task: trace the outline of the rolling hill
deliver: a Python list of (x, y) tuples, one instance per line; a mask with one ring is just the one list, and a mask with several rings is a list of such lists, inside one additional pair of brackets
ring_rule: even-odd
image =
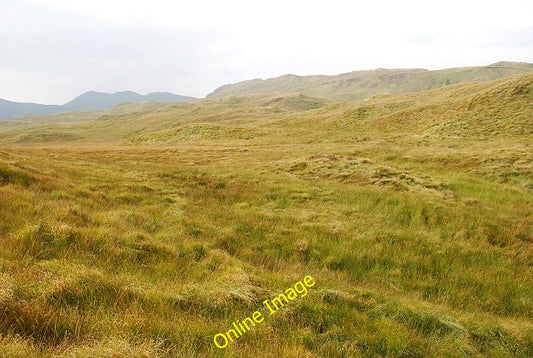
[[(0, 123), (0, 138), (6, 143), (27, 142), (37, 144), (39, 140), (26, 140), (34, 133), (49, 133), (48, 140), (57, 141), (61, 136), (54, 137), (53, 133), (71, 133), (76, 143), (123, 143), (168, 144), (182, 141), (213, 140), (208, 133), (200, 134), (191, 132), (190, 126), (201, 125), (200, 131), (207, 130), (210, 125), (236, 132), (242, 129), (262, 135), (253, 135), (249, 140), (263, 143), (275, 139), (280, 142), (293, 141), (297, 138), (313, 139), (319, 141), (336, 141), (357, 136), (369, 135), (382, 137), (402, 135), (419, 136), (430, 138), (481, 136), (490, 137), (512, 137), (531, 134), (533, 109), (532, 92), (533, 73), (499, 80), (452, 85), (432, 90), (402, 95), (381, 95), (359, 102), (337, 102), (321, 97), (312, 97), (299, 94), (232, 96), (177, 103), (125, 103), (106, 111), (58, 114), (50, 116), (29, 117)], [(224, 136), (216, 135), (219, 140), (225, 140)]]
[(341, 101), (359, 100), (384, 93), (402, 94), (433, 89), (448, 85), (476, 81), (483, 81), (492, 80), (529, 72), (533, 72), (533, 63), (499, 62), (488, 66), (456, 68), (432, 71), (421, 69), (379, 69), (367, 71), (357, 71), (334, 76), (306, 76), (286, 75), (279, 77), (265, 80), (257, 79), (222, 86), (211, 93), (206, 97), (210, 98), (256, 94), (300, 93), (311, 96), (319, 96)]

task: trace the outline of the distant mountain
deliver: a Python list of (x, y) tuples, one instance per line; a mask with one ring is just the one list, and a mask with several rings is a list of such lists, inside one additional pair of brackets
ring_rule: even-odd
[(9, 101), (0, 98), (0, 120), (4, 119), (8, 119), (18, 117), (31, 115), (46, 114), (52, 114), (60, 112), (63, 106), (51, 105), (46, 105), (31, 103), (21, 103)]
[(146, 95), (142, 95), (129, 91), (112, 93), (114, 94), (89, 91), (77, 97), (71, 101), (63, 105), (46, 105), (31, 103), (22, 103), (9, 101), (0, 99), (0, 120), (35, 115), (57, 114), (62, 112), (88, 110), (103, 110), (108, 109), (119, 103), (128, 102), (143, 102), (147, 101), (164, 102), (183, 101), (193, 98), (166, 92), (156, 92)]
[(131, 91), (117, 92), (113, 94), (90, 91), (77, 97), (63, 106), (65, 108), (69, 110), (101, 110), (110, 108), (119, 103), (126, 102), (140, 102), (149, 101), (164, 102), (181, 101), (191, 99), (191, 97), (182, 96), (166, 92), (156, 92), (145, 95), (141, 95)]
[(213, 98), (228, 96), (238, 96), (256, 94), (270, 94), (299, 93), (311, 96), (319, 96), (341, 101), (358, 100), (384, 93), (402, 94), (432, 89), (452, 84), (479, 81), (493, 80), (533, 71), (533, 64), (520, 62), (500, 62), (486, 66), (454, 68), (432, 71), (424, 69), (380, 69), (364, 71), (358, 71), (332, 76), (319, 75), (307, 76), (286, 75), (279, 77), (265, 80), (257, 79), (222, 86), (206, 97)]

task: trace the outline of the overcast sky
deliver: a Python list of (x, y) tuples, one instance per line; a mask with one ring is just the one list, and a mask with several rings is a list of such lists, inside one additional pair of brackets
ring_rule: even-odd
[(460, 66), (484, 65), (503, 60), (533, 62), (533, 0), (481, 1), (454, 0), (438, 1), (348, 1), (278, 0), (262, 1), (152, 0), (148, 1), (126, 0), (0, 0), (0, 98), (50, 104), (61, 104), (88, 90), (110, 92), (130, 90), (143, 94), (160, 91), (203, 97), (220, 85), (255, 78), (268, 78), (290, 73), (299, 75), (314, 74), (335, 74), (364, 69), (385, 68), (421, 68), (436, 69)]

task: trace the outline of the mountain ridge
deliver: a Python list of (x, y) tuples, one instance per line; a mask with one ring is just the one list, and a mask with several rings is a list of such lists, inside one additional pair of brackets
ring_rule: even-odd
[(88, 91), (76, 97), (70, 101), (62, 105), (48, 105), (26, 102), (16, 102), (3, 99), (0, 98), (0, 120), (7, 120), (15, 118), (33, 115), (41, 115), (56, 114), (71, 111), (84, 111), (103, 110), (108, 109), (120, 103), (127, 102), (139, 102), (150, 101), (161, 102), (184, 101), (194, 98), (167, 92), (153, 92), (145, 95), (141, 95), (132, 91), (121, 91), (112, 93), (108, 93), (95, 91)]
[[(333, 75), (311, 75), (303, 76), (288, 74), (273, 78), (263, 79), (258, 78), (220, 86), (204, 98), (208, 99), (224, 97), (262, 94), (283, 95), (291, 93), (337, 101), (351, 101), (360, 100), (382, 94), (405, 94), (438, 88), (449, 85), (469, 82), (486, 81), (509, 77), (520, 74), (533, 72), (533, 63), (501, 61), (486, 66), (449, 68), (438, 70), (429, 70), (421, 68), (405, 69), (391, 69), (379, 68), (372, 70), (362, 70)], [(93, 91), (87, 91), (63, 105), (49, 105), (8, 101), (0, 98), (0, 120), (5, 120), (34, 115), (46, 115), (72, 111), (91, 111), (108, 109), (119, 103), (152, 101), (160, 102), (184, 101), (194, 98), (165, 92), (154, 92), (144, 95), (131, 91), (108, 93)]]
[(381, 69), (353, 71), (336, 75), (316, 75), (300, 76), (292, 74), (288, 74), (273, 78), (263, 79), (254, 79), (221, 86), (206, 96), (206, 98), (258, 94), (300, 93), (310, 96), (319, 96), (342, 101), (360, 100), (366, 98), (385, 93), (402, 94), (438, 88), (447, 85), (469, 82), (493, 80), (529, 72), (533, 72), (533, 63), (502, 61), (485, 66), (469, 67), (459, 67), (436, 70), (430, 70), (418, 68), (410, 69)]

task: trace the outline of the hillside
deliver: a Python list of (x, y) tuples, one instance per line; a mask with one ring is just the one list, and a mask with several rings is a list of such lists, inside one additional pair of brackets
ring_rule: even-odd
[(150, 144), (170, 144), (185, 141), (201, 141), (221, 140), (236, 139), (209, 132), (223, 130), (237, 133), (244, 130), (247, 144), (271, 142), (274, 138), (281, 143), (297, 139), (323, 141), (339, 141), (369, 135), (384, 138), (401, 135), (423, 137), (432, 140), (451, 137), (455, 138), (475, 136), (489, 138), (522, 136), (531, 134), (533, 106), (531, 99), (532, 74), (493, 81), (452, 85), (434, 90), (402, 95), (382, 95), (360, 102), (337, 103), (327, 99), (298, 94), (227, 97), (168, 104), (162, 103), (138, 103), (124, 104), (107, 111), (68, 113), (51, 116), (29, 117), (0, 123), (0, 139), (7, 144), (27, 143), (32, 144), (62, 141), (64, 137), (73, 137), (71, 144), (91, 143)]
[[(533, 357), (533, 150), (533, 73), (485, 82), (456, 84), (418, 93), (379, 95), (360, 102), (336, 102), (324, 97), (290, 93), (235, 96), (171, 103), (127, 103), (108, 110), (34, 117), (0, 122), (0, 355), (8, 357), (508, 357)], [(215, 335), (222, 334), (259, 311), (264, 319), (220, 349), (214, 343)], [(292, 287), (299, 292), (272, 315), (263, 303), (285, 293)], [(311, 288), (297, 285), (309, 275), (315, 281)]]
[(157, 92), (146, 95), (140, 95), (134, 92), (129, 91), (123, 92), (117, 92), (113, 94), (90, 91), (77, 97), (71, 101), (63, 105), (46, 105), (30, 103), (23, 103), (8, 101), (0, 99), (0, 120), (4, 120), (35, 115), (39, 115), (56, 114), (71, 111), (104, 110), (112, 107), (117, 104), (124, 102), (143, 102), (147, 101), (164, 102), (183, 101), (192, 99), (193, 98), (165, 92)]
[(430, 71), (423, 69), (379, 69), (368, 71), (357, 71), (334, 76), (307, 76), (285, 75), (280, 77), (264, 80), (258, 79), (221, 86), (206, 97), (211, 98), (227, 96), (238, 96), (261, 93), (265, 94), (300, 93), (311, 96), (320, 96), (342, 101), (358, 100), (385, 93), (399, 94), (408, 93), (433, 89), (448, 85), (476, 81), (484, 81), (502, 78), (533, 71), (533, 64), (525, 63), (501, 62), (481, 67), (467, 67)]

